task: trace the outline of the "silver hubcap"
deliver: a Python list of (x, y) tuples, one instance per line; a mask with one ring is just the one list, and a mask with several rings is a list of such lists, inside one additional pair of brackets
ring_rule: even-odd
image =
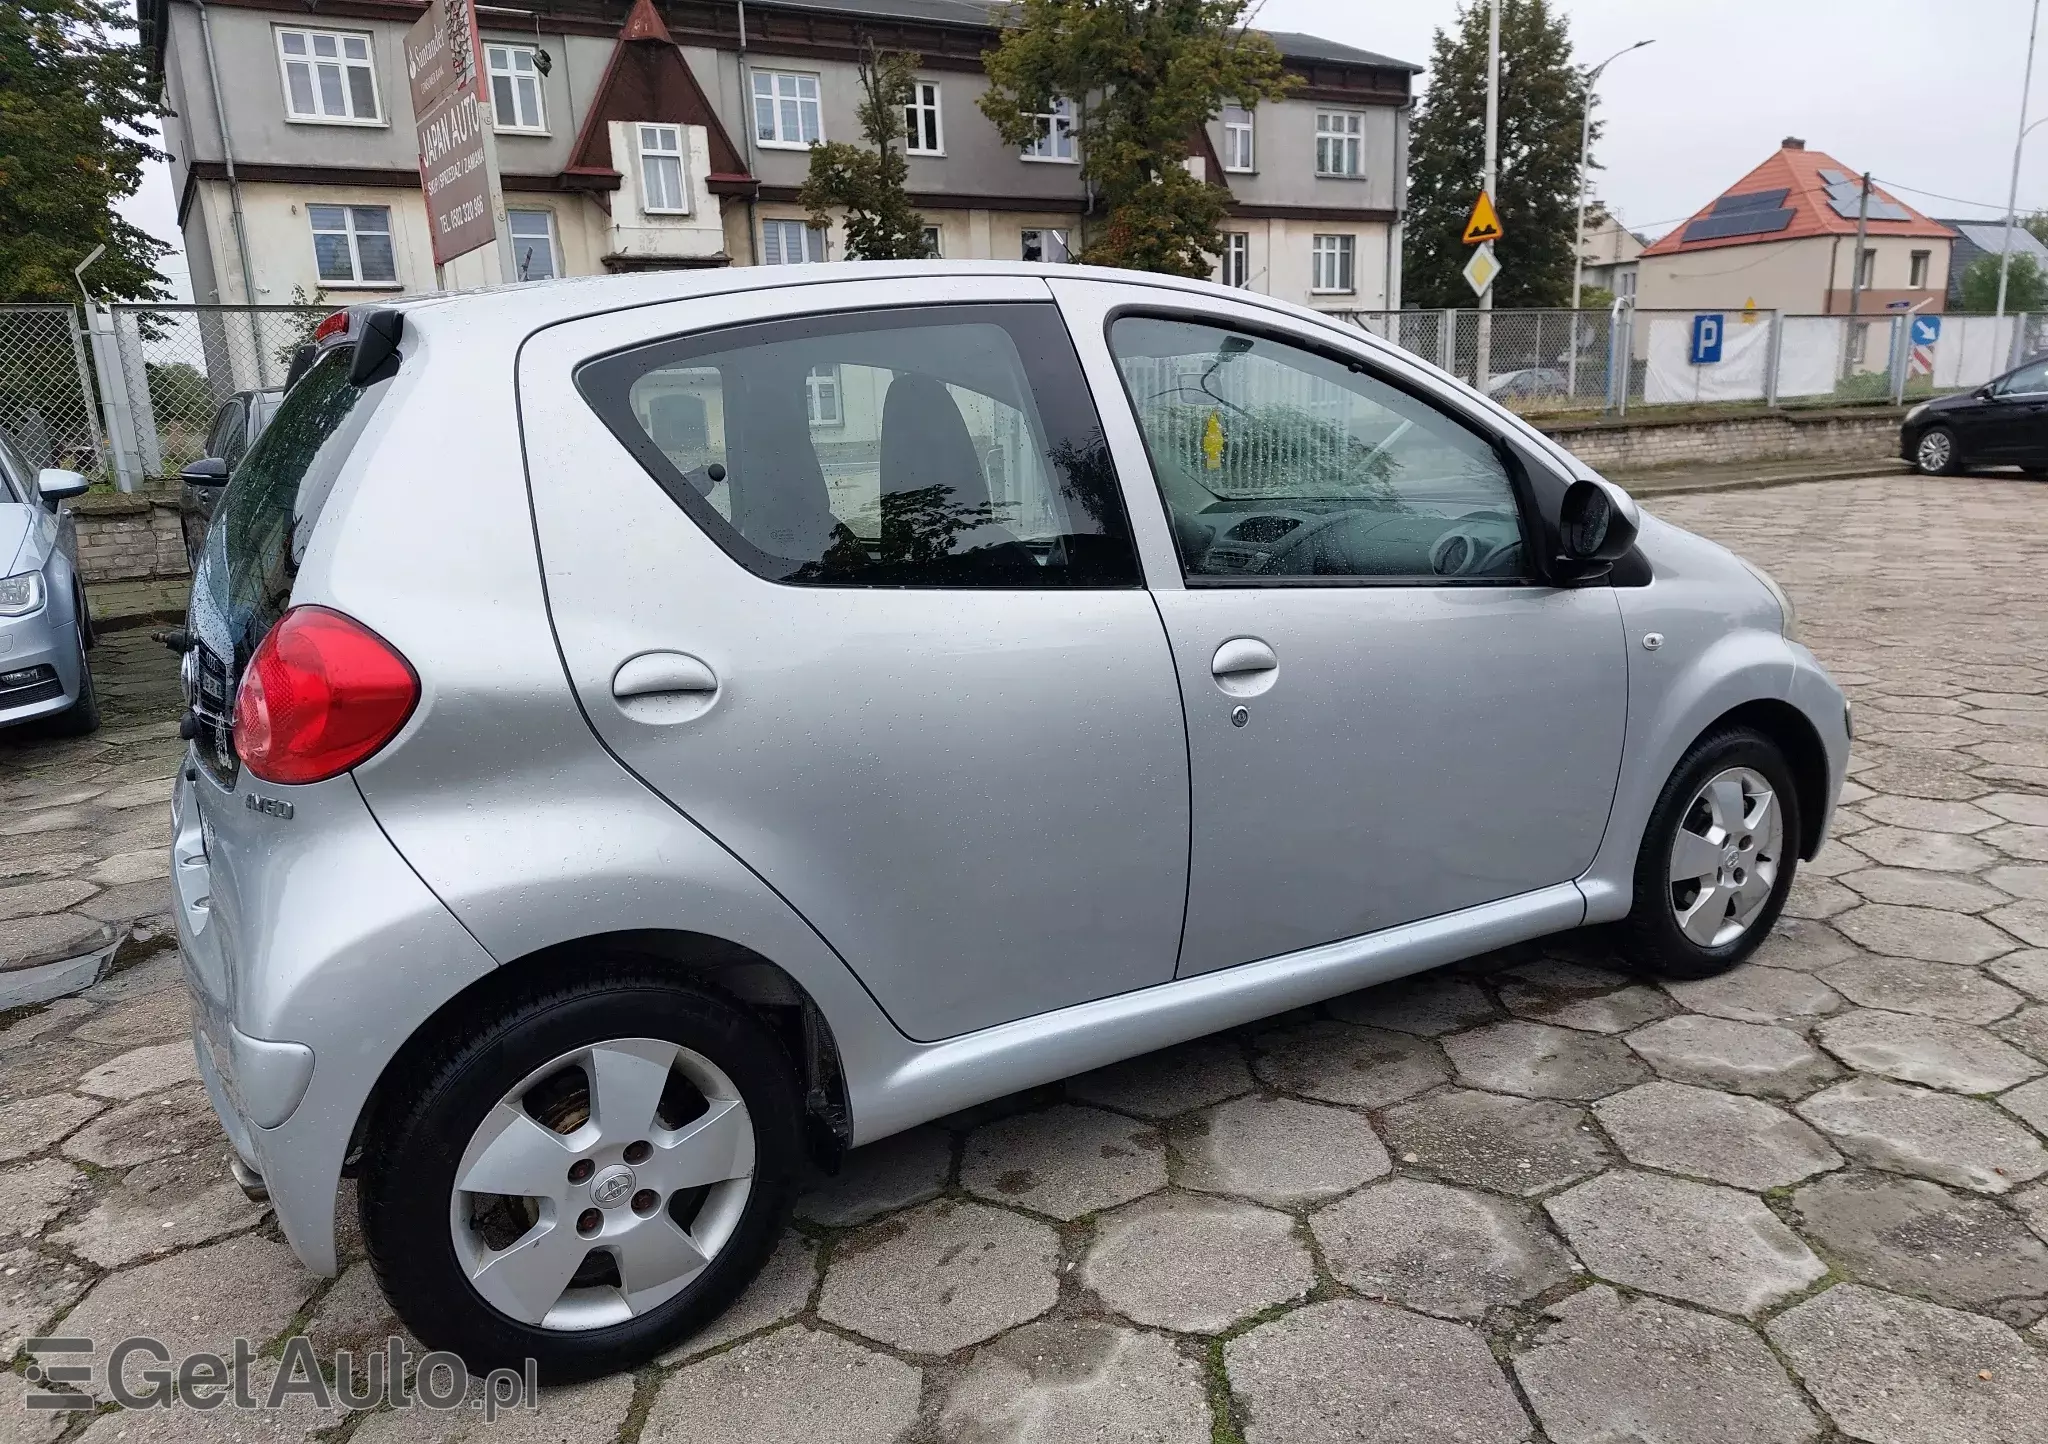
[(1918, 448), (1918, 459), (1923, 469), (1935, 472), (1948, 464), (1952, 444), (1946, 433), (1934, 432), (1923, 437)]
[(755, 1130), (735, 1084), (711, 1061), (670, 1041), (632, 1037), (567, 1052), (526, 1077), (489, 1112), (475, 1132), (456, 1169), (450, 1216), (456, 1254), (473, 1286), (492, 1307), (524, 1323), (563, 1331), (603, 1327), (645, 1312), (673, 1298), (698, 1276), (729, 1240), (745, 1207), (755, 1164)]
[(1668, 874), (1671, 907), (1679, 928), (1702, 947), (1723, 947), (1745, 934), (1770, 898), (1778, 874), (1783, 842), (1782, 812), (1767, 781), (1753, 769), (1737, 767), (1723, 771), (1706, 782), (1689, 805), (1674, 838)]

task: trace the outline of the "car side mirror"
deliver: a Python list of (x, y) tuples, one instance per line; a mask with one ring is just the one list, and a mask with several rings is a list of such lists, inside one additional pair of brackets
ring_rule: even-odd
[(1593, 572), (1625, 557), (1634, 544), (1640, 527), (1640, 514), (1632, 498), (1611, 483), (1583, 477), (1570, 483), (1561, 502), (1558, 521), (1557, 558), (1572, 569)]
[(89, 491), (90, 483), (86, 477), (75, 471), (57, 468), (43, 468), (38, 475), (38, 490), (45, 502), (54, 503), (81, 495)]
[(1991, 399), (1997, 394), (1994, 385), (1990, 383), (1986, 383), (1975, 390), (1972, 394), (1976, 399), (1985, 400)]
[(225, 459), (218, 457), (205, 457), (191, 462), (179, 472), (180, 482), (201, 487), (219, 487), (225, 485), (228, 479), (229, 468)]

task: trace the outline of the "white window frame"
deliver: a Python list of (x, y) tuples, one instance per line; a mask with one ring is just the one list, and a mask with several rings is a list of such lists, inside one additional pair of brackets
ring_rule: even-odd
[[(754, 126), (755, 143), (758, 147), (803, 150), (826, 139), (822, 121), (821, 76), (813, 72), (752, 69), (750, 85), (752, 108), (749, 123)], [(792, 137), (784, 134), (784, 104), (797, 106), (796, 134)], [(762, 135), (760, 127), (760, 108), (763, 100), (769, 103), (770, 134)], [(808, 139), (803, 134), (806, 107), (811, 112), (816, 134)], [(807, 81), (810, 95), (803, 95)], [(786, 95), (784, 82), (788, 82)]]
[[(683, 127), (664, 123), (637, 122), (636, 127), (636, 145), (640, 165), (639, 178), (641, 211), (649, 215), (689, 214), (689, 183)], [(673, 205), (655, 203), (657, 199), (667, 201), (668, 195), (656, 196), (650, 178), (655, 172), (657, 163), (665, 160), (674, 162), (677, 191)]]
[(1928, 289), (1928, 281), (1931, 274), (1931, 250), (1917, 250), (1909, 253), (1909, 289)]
[(1020, 159), (1031, 163), (1079, 164), (1075, 132), (1076, 115), (1073, 101), (1064, 97), (1057, 97), (1051, 102), (1052, 108), (1048, 111), (1027, 113), (1040, 124), (1037, 136), (1020, 151)]
[(1220, 283), (1232, 288), (1249, 289), (1250, 283), (1249, 232), (1223, 232), (1223, 246), (1220, 258)]
[[(1315, 173), (1322, 177), (1351, 179), (1364, 177), (1363, 136), (1364, 113), (1353, 111), (1317, 111)], [(1333, 158), (1349, 164), (1342, 166), (1325, 164)]]
[(922, 236), (926, 246), (928, 255), (933, 258), (943, 258), (943, 230), (941, 226), (928, 224), (923, 227)]
[[(347, 237), (351, 274), (350, 278), (332, 278), (320, 275), (317, 240), (315, 244), (315, 274), (320, 285), (339, 288), (398, 289), (403, 285), (397, 274), (397, 249), (391, 223), (392, 208), (388, 206), (362, 206), (315, 201), (306, 203), (306, 213), (310, 237), (339, 234)], [(390, 279), (365, 279), (358, 236), (382, 234), (391, 247), (393, 274)], [(342, 231), (322, 230), (313, 224), (313, 210), (317, 208), (339, 210), (344, 218)], [(359, 231), (355, 220), (357, 210), (380, 210), (386, 219), (384, 232)]]
[(809, 425), (815, 428), (840, 427), (844, 425), (843, 391), (840, 370), (836, 362), (812, 367), (806, 372), (805, 385), (807, 418)]
[[(543, 279), (560, 278), (563, 274), (556, 220), (553, 210), (544, 208), (507, 208), (507, 229), (514, 249), (516, 266), (520, 246), (544, 239), (548, 251), (549, 275)], [(514, 228), (515, 217), (536, 216), (543, 218), (545, 226), (545, 236), (520, 235)], [(519, 280), (524, 281), (529, 278), (521, 276)]]
[(1356, 294), (1356, 236), (1348, 233), (1317, 233), (1312, 236), (1311, 266), (1311, 294)]
[[(762, 220), (763, 264), (799, 264), (823, 261), (829, 258), (828, 232), (812, 227), (804, 220), (769, 217)], [(804, 253), (793, 260), (787, 257), (786, 242), (793, 229), (801, 236)], [(773, 234), (772, 246), (776, 259), (768, 259)]]
[[(290, 123), (387, 127), (388, 121), (377, 75), (374, 36), (369, 32), (298, 26), (273, 26), (286, 121)], [(322, 108), (319, 78), (315, 67), (328, 64), (336, 67), (346, 113), (332, 114)], [(354, 87), (349, 83), (349, 71), (360, 69), (368, 74), (375, 115), (357, 116)], [(290, 74), (293, 64), (304, 66), (313, 110), (302, 112), (295, 107)], [(300, 37), (305, 45), (303, 54), (288, 54), (285, 42), (287, 36)], [(319, 38), (335, 42), (336, 54), (331, 57), (315, 54)], [(360, 57), (348, 55), (349, 42), (360, 42), (364, 54)]]
[[(945, 153), (941, 95), (939, 83), (919, 80), (913, 83), (910, 100), (905, 107), (906, 133), (906, 154), (942, 157)], [(927, 130), (932, 144), (928, 146), (922, 143), (927, 137)], [(930, 123), (928, 127), (921, 125), (921, 121), (928, 118)]]
[[(536, 46), (486, 41), (484, 47), (494, 129), (498, 134), (548, 135), (543, 77), (534, 63)], [(535, 115), (530, 124), (520, 117), (519, 85), (522, 80), (531, 81)], [(515, 119), (509, 124), (498, 111), (497, 81), (502, 77), (507, 81)], [(529, 67), (522, 71), (516, 67), (514, 55), (525, 55)]]
[(1874, 289), (1874, 281), (1877, 259), (1877, 247), (1867, 247), (1861, 251), (1855, 270), (1855, 278), (1852, 282), (1852, 286), (1865, 290)]
[(1254, 112), (1248, 107), (1226, 106), (1222, 114), (1222, 126), (1224, 142), (1221, 160), (1224, 171), (1230, 173), (1256, 173), (1256, 145)]

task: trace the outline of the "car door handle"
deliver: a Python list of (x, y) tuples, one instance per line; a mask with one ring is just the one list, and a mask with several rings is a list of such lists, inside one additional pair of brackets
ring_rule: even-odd
[(1229, 695), (1243, 697), (1258, 695), (1271, 687), (1277, 676), (1278, 659), (1269, 646), (1257, 638), (1239, 637), (1227, 640), (1218, 648), (1212, 659), (1212, 674), (1221, 690)]
[(680, 694), (701, 697), (717, 692), (719, 679), (709, 666), (696, 657), (676, 652), (650, 652), (630, 658), (617, 669), (612, 680), (612, 694), (620, 701)]

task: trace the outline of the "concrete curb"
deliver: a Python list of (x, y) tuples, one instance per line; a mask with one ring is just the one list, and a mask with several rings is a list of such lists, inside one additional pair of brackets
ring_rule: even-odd
[(1905, 463), (1890, 459), (1878, 459), (1848, 464), (1821, 466), (1796, 472), (1685, 481), (1675, 478), (1670, 484), (1660, 485), (1655, 478), (1645, 477), (1618, 480), (1618, 484), (1638, 498), (1757, 489), (1835, 480), (1877, 478), (1908, 475), (1912, 473)]

